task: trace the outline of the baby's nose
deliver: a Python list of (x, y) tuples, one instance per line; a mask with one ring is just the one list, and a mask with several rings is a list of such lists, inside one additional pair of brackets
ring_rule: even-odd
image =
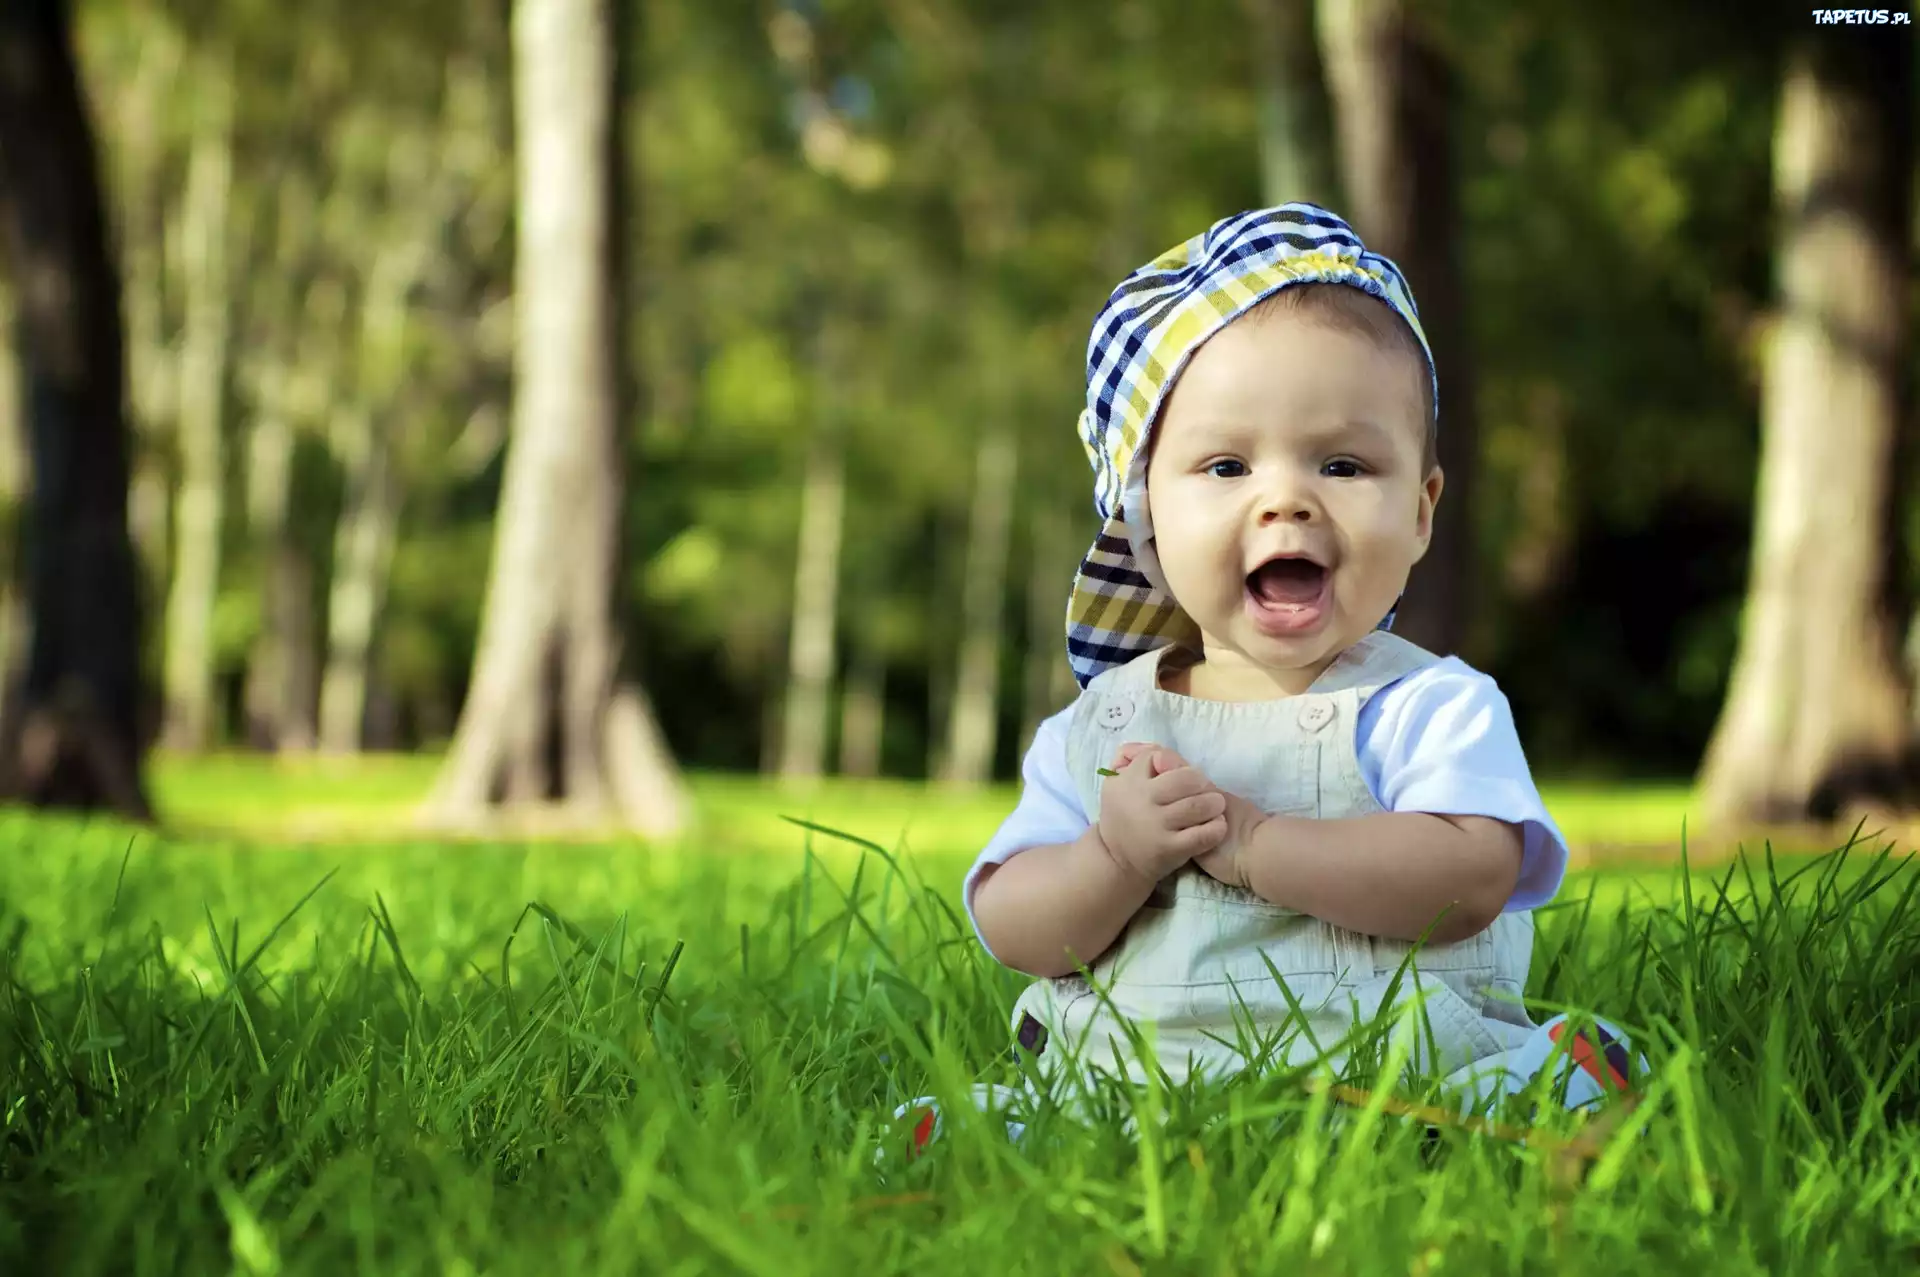
[(1307, 522), (1316, 517), (1317, 505), (1311, 485), (1305, 477), (1285, 468), (1276, 467), (1268, 471), (1256, 507), (1260, 523), (1264, 525), (1284, 521)]
[(1300, 522), (1312, 522), (1316, 516), (1317, 510), (1313, 503), (1305, 498), (1296, 496), (1274, 499), (1261, 503), (1259, 517), (1262, 525), (1285, 521)]

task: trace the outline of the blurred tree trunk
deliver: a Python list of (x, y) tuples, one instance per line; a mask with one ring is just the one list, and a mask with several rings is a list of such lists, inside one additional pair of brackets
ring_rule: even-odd
[(816, 335), (815, 378), (816, 409), (805, 468), (797, 542), (788, 671), (778, 770), (783, 779), (802, 782), (818, 778), (823, 773), (828, 745), (831, 685), (836, 665), (836, 619), (845, 499), (845, 437), (834, 390), (845, 365), (836, 344), (838, 339), (830, 318)]
[(58, 0), (14, 0), (0, 9), (0, 219), (14, 281), (33, 483), (27, 522), (27, 590), (33, 629), (24, 677), (8, 721), (0, 726), (0, 790), (12, 799), (66, 807), (107, 807), (136, 819), (152, 818), (141, 775), (139, 638), (141, 630), (134, 559), (127, 523), (129, 456), (124, 338), (93, 134), (78, 82), (66, 6)]
[(244, 704), (247, 740), (256, 749), (299, 752), (312, 748), (317, 740), (312, 569), (294, 534), (292, 511), (296, 432), (285, 386), (284, 368), (264, 369), (255, 398), (256, 412), (250, 444), (248, 504), (249, 529), (261, 552), (261, 625), (248, 659)]
[(335, 418), (334, 444), (346, 474), (344, 499), (336, 527), (327, 616), (326, 662), (319, 695), (319, 744), (325, 752), (339, 754), (361, 750), (367, 731), (374, 647), (387, 602), (406, 486), (401, 467), (399, 431), (417, 412), (406, 402), (412, 363), (415, 294), (428, 284), (444, 243), (457, 233), (477, 138), (484, 149), (486, 96), (456, 55), (447, 66), (446, 90), (437, 126), (404, 128), (389, 136), (386, 159), (385, 208), (378, 221), (380, 243), (366, 272), (354, 357), (353, 394)]
[(764, 663), (765, 674), (760, 703), (760, 724), (757, 775), (776, 776), (779, 770), (780, 754), (784, 739), (783, 725), (786, 707), (784, 673), (774, 668), (774, 658), (768, 656)]
[(1909, 701), (1911, 716), (1910, 731), (1916, 737), (1920, 737), (1920, 610), (1916, 610), (1909, 620), (1904, 654), (1906, 677), (1909, 690)]
[(233, 108), (229, 68), (219, 56), (203, 59), (194, 78), (197, 119), (182, 210), (181, 247), (185, 315), (180, 358), (177, 426), (180, 463), (179, 489), (174, 506), (173, 565), (165, 616), (164, 659), (164, 739), (171, 748), (196, 751), (207, 747), (214, 719), (212, 621), (217, 596), (223, 513), (224, 468), (223, 427), (231, 306), (227, 264), (236, 223), (231, 215)]
[(1725, 821), (1829, 818), (1861, 799), (1896, 799), (1901, 748), (1910, 731), (1898, 654), (1899, 622), (1892, 596), (1901, 531), (1892, 495), (1900, 432), (1911, 424), (1903, 410), (1901, 382), (1907, 359), (1905, 297), (1912, 129), (1912, 44), (1864, 28), (1811, 28), (1790, 52), (1777, 116), (1773, 165), (1780, 313), (1767, 357), (1762, 409), (1762, 450), (1747, 601), (1727, 699), (1698, 778), (1707, 815)]
[(1023, 687), (1020, 743), (1023, 750), (1031, 744), (1041, 722), (1073, 699), (1070, 692), (1062, 699), (1063, 683), (1060, 670), (1067, 669), (1066, 686), (1073, 686), (1065, 648), (1065, 611), (1074, 569), (1068, 542), (1070, 521), (1060, 503), (1043, 499), (1034, 502), (1029, 520), (1027, 603), (1027, 638)]
[[(394, 207), (385, 221), (388, 240), (372, 258), (363, 292), (352, 397), (335, 418), (333, 442), (345, 474), (345, 491), (336, 527), (327, 614), (326, 654), (319, 695), (319, 744), (322, 751), (340, 755), (361, 749), (369, 685), (369, 662), (388, 587), (403, 494), (393, 435), (404, 412), (395, 409), (405, 378), (409, 296), (426, 271), (435, 234), (441, 229), (436, 200), (429, 191), (402, 184), (388, 188)], [(403, 182), (402, 170), (431, 163), (425, 154), (409, 153), (396, 141), (393, 165), (396, 182)]]
[(1538, 600), (1559, 581), (1566, 566), (1572, 532), (1570, 513), (1571, 497), (1568, 470), (1568, 406), (1559, 387), (1544, 380), (1533, 385), (1526, 396), (1524, 454), (1511, 478), (1516, 487), (1517, 529), (1504, 546), (1503, 585), (1507, 598), (1518, 601)]
[(960, 653), (948, 725), (949, 737), (942, 780), (957, 786), (979, 785), (990, 779), (997, 740), (999, 671), (1004, 635), (1003, 619), (1017, 461), (1017, 443), (1003, 412), (994, 411), (980, 433), (963, 584)]
[(243, 702), (244, 731), (251, 748), (302, 753), (317, 745), (318, 665), (313, 562), (298, 533), (296, 503), (304, 451), (302, 426), (319, 416), (320, 400), (333, 391), (341, 327), (333, 312), (340, 290), (314, 290), (310, 274), (296, 266), (311, 253), (317, 233), (318, 198), (314, 183), (305, 176), (282, 180), (275, 194), (275, 224), (270, 259), (255, 270), (255, 305), (269, 333), (244, 366), (253, 410), (248, 443), (247, 523), (256, 559), (261, 621), (247, 660)]
[(1452, 90), (1449, 70), (1430, 33), (1402, 0), (1318, 0), (1318, 33), (1334, 110), (1347, 215), (1369, 247), (1392, 258), (1408, 278), (1438, 370), (1440, 390), (1439, 460), (1446, 478), (1429, 551), (1411, 577), (1395, 623), (1395, 632), (1442, 655), (1457, 652), (1466, 644), (1476, 601), (1476, 558), (1471, 518), (1479, 449), (1475, 385), (1463, 284), (1457, 251), (1457, 198), (1450, 124)]
[(958, 649), (954, 632), (951, 586), (963, 561), (953, 530), (953, 521), (945, 511), (936, 510), (925, 520), (930, 597), (926, 600), (928, 611), (923, 667), (926, 680), (925, 772), (930, 780), (945, 776), (950, 749), (950, 730)]
[[(129, 500), (129, 526), (136, 548), (143, 593), (157, 598), (166, 590), (172, 553), (173, 490), (164, 456), (166, 433), (176, 419), (177, 363), (164, 338), (162, 260), (158, 229), (140, 226), (139, 215), (128, 215), (120, 242), (126, 246), (125, 298), (133, 439), (132, 476)], [(129, 198), (141, 198), (138, 187)]]
[(337, 527), (327, 614), (326, 662), (320, 685), (318, 745), (323, 752), (337, 754), (356, 753), (361, 747), (368, 699), (370, 660), (390, 577), (402, 497), (389, 426), (365, 406), (355, 406), (342, 430), (346, 464), (346, 491)]
[(617, 814), (642, 832), (663, 836), (680, 830), (687, 815), (681, 781), (642, 692), (616, 681), (619, 657), (611, 604), (618, 571), (624, 457), (618, 432), (616, 203), (615, 176), (621, 171), (615, 62), (620, 53), (608, 0), (519, 0), (513, 14), (518, 196), (514, 412), (496, 524), (494, 552), (471, 688), (429, 807), (440, 819), (469, 820), (492, 802), (561, 798), (589, 822)]
[(850, 643), (851, 656), (842, 691), (838, 770), (843, 777), (876, 778), (881, 772), (885, 717), (885, 658), (877, 642), (856, 638)]
[(167, 587), (172, 550), (173, 487), (165, 459), (167, 433), (173, 429), (178, 408), (179, 361), (168, 338), (166, 305), (166, 211), (170, 195), (163, 177), (168, 152), (161, 136), (168, 96), (179, 75), (183, 44), (166, 21), (156, 20), (141, 24), (137, 68), (112, 99), (112, 135), (117, 143), (119, 199), (114, 200), (121, 260), (133, 446), (129, 519), (140, 568), (140, 582), (144, 597), (160, 597)]
[(402, 708), (399, 698), (384, 669), (375, 663), (368, 669), (362, 731), (358, 747), (361, 751), (396, 752), (402, 747)]
[(0, 278), (0, 530), (0, 681), (0, 725), (11, 720), (15, 691), (13, 673), (24, 667), (30, 636), (29, 616), (18, 584), (26, 560), (21, 535), (25, 522), (26, 504), (30, 499), (30, 459), (20, 411), (23, 398), (16, 340), (16, 317), (12, 294), (6, 280)]
[(1262, 198), (1270, 206), (1296, 201), (1308, 201), (1336, 209), (1339, 205), (1330, 113), (1314, 32), (1314, 0), (1242, 0), (1257, 48)]

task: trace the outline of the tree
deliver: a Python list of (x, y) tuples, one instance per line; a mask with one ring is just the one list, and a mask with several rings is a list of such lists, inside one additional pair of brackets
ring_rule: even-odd
[(521, 0), (512, 14), (519, 212), (515, 278), (517, 336), (513, 416), (495, 528), (493, 557), (471, 687), (429, 809), (442, 820), (467, 820), (493, 802), (528, 803), (559, 798), (585, 821), (617, 815), (647, 834), (665, 836), (682, 827), (686, 812), (680, 781), (640, 690), (617, 684), (618, 650), (612, 613), (623, 490), (622, 451), (618, 434), (616, 205), (613, 176), (620, 156), (612, 6), (606, 0)]
[[(336, 440), (345, 462), (346, 488), (334, 543), (334, 566), (328, 597), (326, 659), (319, 686), (318, 744), (323, 753), (344, 754), (359, 752), (368, 704), (374, 642), (387, 589), (402, 503), (402, 488), (395, 455), (397, 424), (363, 403), (346, 404)], [(369, 310), (379, 303), (370, 297)]]
[(1446, 478), (1428, 553), (1411, 578), (1395, 624), (1396, 633), (1442, 654), (1454, 653), (1467, 641), (1475, 584), (1471, 515), (1479, 447), (1475, 378), (1468, 341), (1464, 289), (1456, 242), (1458, 217), (1450, 126), (1451, 75), (1434, 37), (1402, 0), (1318, 0), (1318, 32), (1335, 114), (1342, 183), (1351, 206), (1347, 214), (1368, 246), (1394, 259), (1413, 289), (1440, 378), (1439, 460)]
[(213, 729), (213, 616), (217, 597), (225, 506), (225, 411), (231, 320), (229, 269), (235, 226), (230, 210), (233, 181), (233, 91), (226, 58), (217, 48), (194, 68), (196, 121), (180, 218), (185, 309), (178, 374), (177, 428), (181, 477), (174, 504), (173, 567), (165, 614), (165, 740), (172, 749), (205, 749)]
[(840, 627), (845, 602), (846, 510), (849, 456), (857, 446), (853, 428), (860, 393), (873, 379), (854, 356), (870, 328), (864, 319), (876, 281), (884, 281), (888, 239), (857, 198), (886, 184), (891, 159), (833, 105), (830, 88), (835, 70), (821, 49), (844, 45), (843, 33), (789, 8), (769, 27), (769, 44), (790, 88), (798, 152), (806, 167), (797, 171), (785, 247), (797, 285), (791, 295), (804, 337), (809, 427), (800, 491), (784, 703), (768, 715), (778, 733), (777, 770), (784, 781), (805, 785), (824, 773), (833, 720), (833, 684), (840, 650), (853, 647), (853, 668), (843, 692), (842, 760), (858, 773), (877, 767), (881, 707), (877, 685), (883, 676), (867, 645), (848, 642)]
[(1775, 126), (1774, 171), (1778, 314), (1766, 360), (1762, 408), (1762, 450), (1746, 606), (1728, 695), (1698, 777), (1708, 817), (1728, 821), (1829, 817), (1858, 798), (1894, 798), (1902, 746), (1908, 737), (1907, 690), (1898, 658), (1900, 612), (1893, 603), (1894, 557), (1903, 538), (1893, 493), (1904, 419), (1900, 379), (1907, 359), (1908, 187), (1912, 150), (1912, 42), (1871, 30), (1812, 28), (1789, 52)]
[(295, 267), (310, 238), (316, 199), (308, 182), (288, 175), (282, 177), (273, 205), (272, 266), (259, 272), (257, 307), (272, 326), (267, 340), (256, 344), (242, 363), (253, 407), (247, 470), (247, 528), (259, 558), (260, 623), (248, 657), (243, 703), (244, 737), (254, 749), (296, 751), (311, 749), (317, 741), (319, 667), (312, 564), (296, 534), (295, 493), (302, 441), (298, 418), (302, 347), (316, 344), (303, 325), (313, 322), (314, 332), (338, 332), (342, 325), (314, 323), (312, 312), (321, 309), (303, 287), (309, 278)]
[[(188, 42), (182, 39), (172, 11), (155, 6), (86, 6), (74, 14), (76, 44), (92, 53), (81, 69), (95, 117), (105, 186), (111, 194), (111, 240), (116, 247), (127, 366), (127, 393), (132, 439), (129, 522), (136, 553), (136, 586), (143, 599), (165, 600), (173, 557), (174, 487), (170, 474), (180, 399), (177, 260), (169, 267), (166, 239), (172, 210), (180, 206), (178, 186), (180, 114), (171, 104), (180, 87), (194, 80), (184, 71)], [(164, 690), (164, 651), (157, 670)]]
[[(23, 402), (17, 344), (10, 339), (15, 327), (13, 298), (4, 278), (0, 276), (0, 504), (0, 608), (0, 672), (10, 672), (24, 667), (30, 630), (20, 579), (24, 560), (21, 536), (24, 509), (29, 496), (29, 456), (21, 410)], [(0, 724), (7, 722), (12, 710), (14, 679), (0, 673)]]
[(1329, 107), (1314, 36), (1314, 0), (1243, 0), (1257, 45), (1262, 200), (1269, 206), (1303, 200), (1335, 208), (1339, 202)]
[(1018, 453), (1017, 440), (1003, 413), (993, 414), (980, 431), (968, 528), (961, 605), (959, 658), (952, 691), (941, 780), (956, 786), (975, 786), (990, 780), (997, 742), (1000, 666), (1005, 638), (1004, 617)]
[(0, 217), (12, 269), (33, 485), (26, 526), (26, 577), (32, 631), (24, 676), (0, 732), (0, 787), (13, 798), (44, 805), (108, 808), (139, 820), (152, 817), (141, 775), (139, 609), (127, 515), (130, 447), (125, 398), (125, 352), (115, 264), (110, 253), (93, 133), (78, 81), (67, 8), (60, 0), (17, 0), (0, 9)]
[(1079, 532), (1066, 498), (1047, 491), (1029, 502), (1027, 523), (1026, 646), (1022, 688), (1020, 742), (1022, 749), (1030, 746), (1042, 721), (1071, 702), (1078, 690), (1065, 654), (1063, 635), (1064, 599), (1068, 592), (1061, 582), (1071, 582), (1083, 548), (1076, 544), (1072, 534)]
[(444, 157), (460, 153), (463, 122), (456, 118), (455, 95), (448, 94), (447, 118), (436, 133), (420, 128), (394, 130), (388, 144), (382, 193), (383, 213), (371, 221), (381, 244), (370, 253), (363, 283), (351, 389), (343, 390), (332, 435), (345, 476), (345, 492), (335, 533), (325, 664), (319, 691), (318, 744), (325, 753), (352, 753), (361, 749), (373, 670), (374, 645), (387, 595), (404, 494), (399, 453), (405, 413), (399, 410), (402, 389), (417, 372), (412, 367), (410, 297), (421, 289), (463, 192)]
[[(1005, 93), (1005, 78), (1019, 75), (1020, 61), (999, 62), (985, 55), (997, 36), (1035, 56), (1042, 42), (1036, 16), (1019, 10), (1000, 31), (951, 4), (898, 15), (918, 56), (926, 57), (951, 104), (949, 118), (929, 133), (945, 133), (950, 193), (959, 249), (959, 300), (973, 357), (996, 372), (968, 388), (974, 398), (967, 436), (973, 444), (973, 479), (967, 513), (954, 666), (929, 680), (933, 742), (929, 771), (947, 785), (970, 788), (990, 780), (998, 741), (1006, 604), (1020, 450), (1014, 415), (1022, 406), (1014, 368), (1019, 345), (1005, 292), (986, 283), (1013, 265), (1033, 228), (1032, 198), (1023, 188), (1023, 173), (1009, 135), (1013, 129), (994, 109)], [(946, 624), (951, 604), (935, 596), (935, 611)]]
[(780, 776), (790, 781), (805, 782), (818, 778), (824, 771), (829, 731), (830, 694), (836, 662), (837, 612), (846, 487), (845, 475), (847, 442), (836, 393), (845, 371), (841, 326), (828, 316), (815, 333), (814, 408), (801, 494), (785, 706), (781, 719)]

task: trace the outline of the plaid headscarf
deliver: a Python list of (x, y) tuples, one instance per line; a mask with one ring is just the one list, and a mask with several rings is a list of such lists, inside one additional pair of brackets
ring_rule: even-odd
[[(1084, 688), (1098, 673), (1174, 641), (1197, 643), (1199, 630), (1174, 602), (1159, 566), (1146, 501), (1147, 440), (1168, 392), (1193, 353), (1212, 335), (1265, 297), (1291, 284), (1319, 282), (1351, 285), (1385, 302), (1410, 325), (1426, 354), (1437, 412), (1437, 375), (1411, 292), (1395, 263), (1367, 249), (1346, 221), (1310, 203), (1294, 203), (1229, 217), (1133, 273), (1113, 292), (1093, 325), (1088, 351), (1087, 404), (1077, 427), (1095, 473), (1095, 505), (1105, 523), (1075, 576), (1067, 614), (1068, 655), (1077, 681)], [(1379, 628), (1391, 627), (1391, 610)]]

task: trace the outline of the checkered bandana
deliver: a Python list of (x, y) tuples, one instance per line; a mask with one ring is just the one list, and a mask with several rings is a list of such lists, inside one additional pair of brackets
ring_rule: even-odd
[[(1428, 354), (1429, 375), (1435, 371), (1410, 289), (1394, 262), (1367, 249), (1346, 221), (1312, 204), (1294, 203), (1229, 217), (1133, 273), (1114, 291), (1093, 325), (1088, 352), (1087, 403), (1077, 427), (1095, 473), (1095, 504), (1105, 523), (1075, 576), (1067, 615), (1068, 654), (1077, 682), (1084, 688), (1099, 672), (1174, 641), (1197, 643), (1199, 632), (1168, 591), (1156, 557), (1146, 499), (1147, 441), (1165, 397), (1190, 357), (1209, 337), (1268, 295), (1291, 284), (1315, 282), (1349, 284), (1385, 302), (1410, 325)], [(1380, 628), (1392, 625), (1391, 611)]]

